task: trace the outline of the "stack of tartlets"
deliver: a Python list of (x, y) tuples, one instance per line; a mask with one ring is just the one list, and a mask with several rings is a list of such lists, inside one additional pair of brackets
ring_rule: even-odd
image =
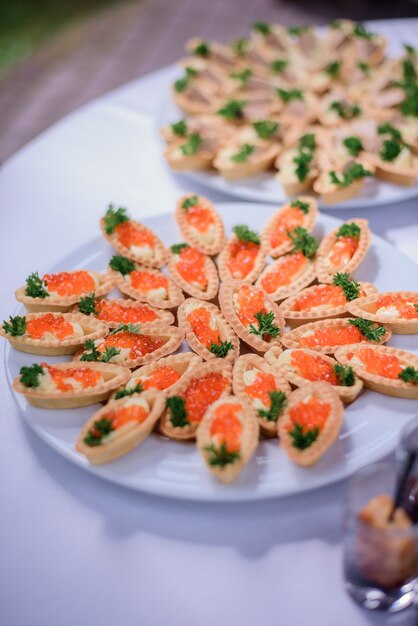
[(288, 196), (314, 191), (324, 203), (335, 204), (357, 196), (369, 176), (403, 186), (415, 185), (418, 173), (418, 51), (406, 44), (404, 56), (389, 59), (386, 55), (387, 41), (381, 35), (371, 32), (361, 24), (346, 20), (336, 20), (319, 32), (312, 26), (292, 28), (261, 22), (254, 23), (248, 39), (240, 39), (227, 44), (195, 38), (186, 43), (186, 57), (180, 60), (181, 76), (172, 84), (172, 98), (185, 117), (160, 130), (166, 144), (164, 156), (174, 171), (215, 170), (226, 179), (234, 180), (250, 177), (270, 170)]
[[(107, 402), (100, 410), (92, 414), (75, 443), (77, 450), (95, 464), (109, 462), (133, 450), (154, 431), (178, 442), (195, 441), (209, 470), (222, 482), (232, 482), (255, 452), (260, 437), (277, 439), (290, 460), (304, 467), (317, 463), (338, 437), (344, 421), (344, 405), (356, 400), (364, 387), (396, 397), (418, 398), (418, 356), (386, 345), (393, 333), (418, 334), (418, 293), (408, 291), (379, 293), (375, 285), (352, 278), (371, 244), (371, 235), (365, 219), (351, 219), (318, 241), (311, 233), (318, 214), (316, 199), (302, 195), (273, 212), (260, 234), (243, 224), (236, 225), (228, 238), (220, 215), (208, 199), (189, 193), (179, 199), (174, 214), (183, 240), (167, 249), (155, 233), (130, 217), (125, 209), (110, 207), (101, 221), (102, 232), (115, 251), (106, 271), (74, 270), (45, 275), (31, 274), (15, 296), (29, 311), (4, 322), (0, 332), (15, 349), (45, 357), (38, 362), (22, 368), (12, 387), (36, 407), (51, 409), (72, 408)], [(48, 356), (72, 355), (72, 362), (50, 363)], [(116, 287), (121, 293), (111, 300), (107, 296)]]

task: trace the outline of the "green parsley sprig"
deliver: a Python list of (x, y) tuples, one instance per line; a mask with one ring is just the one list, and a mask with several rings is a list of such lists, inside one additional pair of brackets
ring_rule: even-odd
[(127, 258), (120, 255), (114, 255), (111, 259), (109, 263), (109, 267), (113, 270), (120, 273), (120, 274), (125, 275), (129, 274), (135, 270), (135, 266), (134, 262)]
[(132, 323), (127, 323), (129, 324), (121, 324), (116, 328), (109, 333), (109, 335), (113, 335), (117, 334), (121, 332), (128, 332), (132, 334), (140, 335), (141, 334), (141, 330), (140, 326)]
[(350, 387), (355, 384), (355, 377), (354, 372), (351, 366), (345, 366), (338, 363), (334, 365), (334, 370), (337, 380), (338, 385), (343, 386)]
[(418, 384), (418, 369), (417, 369), (412, 366), (407, 366), (399, 373), (398, 378), (407, 383)]
[(245, 86), (248, 81), (252, 75), (252, 71), (251, 69), (247, 67), (242, 70), (243, 71), (237, 72), (232, 72), (230, 73), (230, 77), (241, 82), (241, 86)]
[(291, 437), (292, 441), (292, 445), (296, 448), (300, 450), (304, 450), (308, 448), (315, 442), (318, 437), (320, 432), (318, 427), (313, 427), (315, 428), (305, 430), (299, 423), (295, 423), (293, 427), (289, 432), (289, 436)]
[(304, 96), (302, 91), (298, 89), (285, 90), (281, 88), (276, 89), (277, 93), (277, 94), (285, 104), (293, 100), (299, 100), (303, 101), (304, 100)]
[(197, 195), (193, 195), (184, 199), (180, 207), (187, 211), (190, 208), (197, 206), (199, 203), (199, 196)]
[(84, 443), (90, 447), (95, 447), (101, 445), (105, 437), (115, 430), (112, 418), (103, 417), (99, 420), (96, 420), (93, 425), (89, 430), (87, 434), (84, 439)]
[(98, 312), (96, 307), (95, 294), (93, 291), (91, 294), (81, 298), (77, 306), (80, 312), (86, 315), (90, 315), (97, 316)]
[(184, 156), (193, 156), (197, 152), (203, 141), (202, 136), (198, 133), (191, 133), (186, 143), (180, 146), (180, 150)]
[(384, 326), (380, 325), (375, 326), (374, 323), (369, 320), (359, 317), (360, 318), (352, 319), (348, 320), (350, 324), (356, 327), (365, 338), (369, 341), (373, 341), (377, 342), (384, 336), (386, 332), (386, 328)]
[(344, 295), (347, 301), (351, 301), (358, 298), (360, 294), (360, 283), (351, 279), (349, 273), (336, 273), (333, 277), (333, 285), (341, 287), (344, 293)]
[(309, 174), (310, 168), (310, 164), (313, 158), (313, 155), (311, 151), (303, 150), (299, 149), (298, 153), (293, 159), (293, 163), (295, 163), (296, 167), (294, 171), (296, 176), (300, 182), (304, 182)]
[(218, 109), (217, 114), (229, 120), (239, 120), (243, 119), (244, 115), (244, 108), (247, 103), (247, 100), (240, 100), (230, 99), (222, 108)]
[(260, 245), (261, 241), (259, 235), (254, 231), (250, 230), (247, 225), (241, 224), (242, 225), (237, 225), (233, 227), (233, 231), (236, 236), (240, 241), (253, 243), (259, 245)]
[(263, 418), (269, 421), (277, 422), (280, 415), (287, 404), (287, 398), (286, 394), (282, 391), (273, 391), (269, 392), (270, 400), (270, 408), (266, 410), (262, 409), (258, 409), (258, 415)]
[(242, 163), (248, 160), (249, 156), (255, 151), (255, 146), (247, 143), (244, 143), (240, 148), (238, 152), (234, 154), (230, 157), (231, 160), (238, 163)]
[(127, 215), (127, 209), (123, 207), (119, 207), (118, 209), (115, 209), (113, 204), (110, 204), (103, 219), (104, 223), (105, 232), (109, 235), (113, 233), (119, 225), (128, 221), (129, 221), (129, 217)]
[(132, 396), (132, 395), (141, 393), (143, 391), (143, 387), (141, 383), (137, 383), (136, 385), (130, 388), (125, 387), (125, 388), (117, 390), (114, 397), (115, 400), (125, 397), (127, 397)]
[(20, 370), (20, 383), (29, 388), (36, 388), (40, 386), (39, 376), (44, 375), (44, 368), (37, 363), (35, 363), (31, 366), (23, 366)]
[(350, 237), (359, 240), (361, 233), (361, 229), (356, 223), (352, 222), (350, 223), (346, 223), (341, 226), (336, 233), (336, 238), (345, 237)]
[(35, 298), (43, 298), (49, 297), (49, 292), (43, 287), (47, 284), (39, 276), (38, 272), (33, 272), (35, 273), (30, 274), (26, 280), (25, 294), (30, 297)]
[(298, 199), (296, 199), (291, 202), (290, 206), (293, 208), (297, 208), (301, 210), (305, 215), (309, 213), (310, 205), (308, 202), (304, 202)]
[(253, 126), (256, 131), (257, 135), (262, 139), (267, 139), (276, 133), (279, 128), (279, 124), (276, 122), (268, 120), (259, 120), (261, 121), (253, 122)]
[(170, 416), (170, 420), (173, 427), (182, 428), (190, 424), (185, 406), (185, 400), (178, 396), (172, 396), (166, 400), (166, 408), (168, 409)]
[(231, 349), (233, 349), (233, 344), (228, 341), (224, 341), (219, 344), (212, 342), (208, 350), (218, 358), (225, 358), (228, 354)]
[(334, 184), (340, 187), (345, 188), (349, 186), (356, 180), (367, 177), (373, 175), (370, 171), (364, 168), (364, 166), (360, 163), (352, 163), (349, 167), (348, 166), (339, 178), (335, 171), (330, 171), (329, 174), (330, 181)]
[(325, 69), (325, 73), (332, 78), (335, 78), (339, 76), (341, 69), (341, 61), (335, 61), (330, 63), (329, 63)]
[(26, 316), (16, 316), (14, 317), (10, 316), (9, 321), (4, 321), (2, 327), (5, 333), (9, 334), (13, 337), (20, 336), (24, 335), (26, 331)]
[(170, 127), (173, 133), (178, 136), (182, 137), (186, 137), (187, 135), (187, 123), (185, 119), (182, 119), (177, 122), (170, 125)]
[(358, 156), (360, 152), (364, 149), (362, 142), (360, 138), (355, 136), (351, 136), (343, 139), (343, 144), (346, 149), (351, 156), (356, 157)]
[(313, 258), (316, 252), (319, 245), (319, 241), (312, 235), (310, 235), (306, 229), (302, 227), (297, 227), (292, 231), (287, 231), (287, 234), (294, 246), (292, 253), (300, 252), (307, 258)]
[(209, 444), (204, 447), (205, 452), (209, 455), (207, 459), (210, 466), (218, 466), (222, 468), (236, 461), (240, 458), (240, 451), (232, 451), (228, 450), (224, 440), (217, 448), (213, 443)]
[(175, 244), (170, 247), (171, 252), (176, 255), (180, 254), (182, 251), (190, 247), (189, 244), (185, 243), (178, 243), (180, 244)]
[(251, 323), (249, 333), (261, 337), (264, 341), (268, 337), (274, 338), (278, 336), (280, 332), (280, 327), (274, 324), (275, 319), (275, 315), (273, 311), (266, 313), (259, 311), (254, 316), (258, 323), (258, 327), (252, 324)]
[(289, 61), (284, 59), (275, 59), (270, 65), (271, 71), (275, 73), (276, 74), (280, 74), (285, 70), (289, 63)]
[(336, 112), (341, 119), (348, 120), (355, 118), (361, 114), (361, 109), (359, 105), (355, 104), (351, 105), (344, 101), (333, 101), (330, 105), (329, 109)]

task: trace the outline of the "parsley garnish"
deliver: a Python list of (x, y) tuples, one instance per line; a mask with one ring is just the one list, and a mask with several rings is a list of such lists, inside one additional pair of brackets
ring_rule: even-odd
[(121, 350), (117, 349), (116, 348), (112, 346), (112, 347), (107, 346), (101, 355), (100, 361), (105, 363), (110, 362), (112, 358), (120, 354)]
[(343, 386), (352, 387), (355, 383), (355, 379), (354, 372), (351, 366), (345, 366), (338, 363), (334, 365), (334, 370), (337, 380), (338, 385)]
[(230, 158), (232, 161), (240, 163), (245, 162), (249, 157), (255, 150), (255, 146), (250, 144), (245, 143), (241, 147), (237, 153), (233, 154)]
[(43, 367), (36, 363), (31, 366), (25, 366), (20, 369), (20, 381), (24, 386), (32, 388), (37, 388), (40, 384), (39, 380), (39, 376), (44, 373)]
[(351, 279), (349, 273), (336, 273), (333, 277), (333, 285), (341, 287), (344, 293), (344, 295), (347, 301), (351, 301), (359, 297), (360, 289), (360, 283)]
[(369, 73), (370, 69), (370, 65), (368, 63), (361, 61), (360, 60), (357, 64), (358, 67), (365, 73)]
[(287, 231), (288, 236), (294, 245), (292, 253), (301, 252), (307, 258), (312, 258), (315, 254), (319, 244), (318, 240), (313, 236), (309, 234), (305, 228), (301, 227), (297, 227), (292, 231)]
[(254, 31), (258, 32), (263, 35), (266, 35), (271, 34), (271, 27), (268, 23), (260, 21), (257, 21), (253, 23), (252, 28)]
[(260, 238), (258, 234), (254, 231), (250, 230), (247, 225), (237, 225), (232, 228), (234, 233), (240, 241), (246, 242), (250, 242), (255, 244), (260, 245)]
[(279, 128), (279, 124), (276, 122), (268, 120), (262, 120), (253, 123), (253, 126), (256, 131), (258, 136), (262, 139), (267, 139), (273, 135)]
[(384, 140), (382, 148), (379, 153), (379, 155), (382, 160), (391, 162), (397, 158), (402, 150), (403, 145), (398, 142), (391, 139), (387, 139), (389, 140)]
[(337, 238), (342, 237), (350, 237), (354, 238), (358, 240), (361, 234), (361, 229), (358, 225), (354, 223), (347, 223), (342, 225), (337, 232), (336, 235)]
[(249, 333), (259, 336), (265, 341), (264, 337), (266, 336), (274, 338), (278, 336), (280, 332), (280, 328), (272, 322), (276, 321), (275, 320), (275, 315), (273, 311), (266, 313), (259, 311), (254, 316), (258, 323), (258, 328), (251, 323)]
[(325, 69), (325, 73), (331, 77), (333, 78), (337, 77), (340, 73), (341, 67), (341, 62), (339, 61), (334, 61), (329, 64)]
[(228, 119), (233, 120), (242, 119), (244, 115), (243, 109), (247, 102), (246, 100), (235, 100), (230, 100), (222, 107), (217, 111), (217, 114), (222, 116)]
[(111, 203), (104, 217), (104, 221), (105, 231), (108, 235), (112, 234), (120, 224), (129, 221), (129, 219), (126, 213), (128, 209), (121, 207), (115, 210), (113, 205)]
[(296, 99), (299, 100), (304, 100), (303, 92), (301, 90), (297, 89), (285, 90), (280, 88), (276, 90), (278, 95), (281, 99), (283, 102), (287, 103), (291, 101)]
[(299, 36), (311, 28), (307, 25), (303, 25), (301, 26), (293, 26), (288, 28), (287, 31), (289, 35), (294, 36)]
[(375, 328), (373, 322), (360, 317), (356, 319), (350, 319), (348, 324), (355, 326), (368, 341), (379, 341), (380, 338), (385, 335), (386, 329), (384, 326), (378, 325)]
[(406, 53), (412, 55), (416, 53), (416, 49), (411, 45), (407, 44), (403, 44), (405, 49)]
[(316, 144), (316, 139), (314, 134), (312, 133), (307, 133), (302, 136), (299, 139), (298, 143), (298, 147), (302, 149), (306, 149), (312, 151), (316, 150), (317, 145)]
[(199, 196), (195, 195), (193, 195), (186, 198), (185, 198), (181, 205), (181, 207), (187, 211), (189, 208), (197, 206), (199, 202)]
[(400, 131), (391, 124), (389, 123), (385, 123), (378, 126), (378, 134), (385, 134), (390, 135), (392, 139), (401, 142), (402, 140), (402, 136)]
[(217, 449), (212, 443), (205, 446), (204, 450), (208, 453), (208, 461), (209, 465), (214, 466), (218, 466), (222, 468), (229, 464), (233, 463), (240, 458), (240, 452), (236, 451), (229, 451), (226, 446), (226, 442), (224, 440)]
[(85, 351), (80, 358), (81, 361), (101, 361), (101, 354), (96, 345), (94, 341), (90, 339), (85, 342), (83, 347)]
[(134, 334), (140, 335), (141, 331), (140, 326), (132, 323), (127, 323), (129, 324), (121, 324), (115, 329), (110, 332), (109, 335), (114, 335), (119, 333), (120, 332), (128, 332)]
[(406, 96), (404, 101), (400, 104), (400, 109), (403, 115), (408, 116), (413, 116), (418, 117), (418, 84), (411, 83), (404, 86)]
[(415, 368), (411, 366), (407, 366), (399, 373), (398, 378), (407, 383), (418, 384), (418, 370)]
[(309, 174), (310, 169), (309, 165), (312, 160), (313, 156), (312, 152), (308, 151), (299, 150), (298, 154), (293, 158), (293, 162), (296, 164), (295, 173), (296, 176), (300, 182), (304, 182)]
[(120, 255), (114, 255), (111, 259), (109, 263), (109, 267), (113, 270), (120, 273), (120, 274), (125, 275), (129, 274), (135, 270), (135, 264), (129, 259)]
[(225, 358), (230, 350), (233, 349), (233, 345), (231, 342), (227, 341), (223, 341), (221, 344), (217, 344), (213, 342), (211, 342), (211, 344), (209, 348), (210, 352), (214, 354), (217, 358)]
[(37, 272), (33, 272), (26, 280), (26, 285), (25, 294), (30, 297), (37, 298), (45, 298), (49, 296), (49, 293), (44, 289), (43, 285), (46, 285), (45, 281), (42, 281)]
[(244, 68), (242, 71), (238, 72), (231, 72), (230, 75), (231, 78), (238, 80), (241, 82), (241, 86), (244, 86), (248, 81), (252, 74), (252, 70), (249, 68)]
[(360, 138), (355, 136), (351, 136), (344, 139), (343, 140), (343, 144), (346, 148), (350, 155), (354, 157), (357, 157), (359, 153), (363, 150), (363, 146), (361, 141)]
[(303, 427), (299, 424), (295, 423), (293, 427), (289, 432), (289, 434), (292, 439), (292, 444), (296, 449), (304, 450), (308, 448), (315, 442), (319, 435), (319, 428), (317, 427), (312, 428), (305, 431)]
[(331, 21), (329, 25), (330, 28), (336, 30), (340, 30), (342, 26), (341, 20), (336, 19), (336, 20)]
[(308, 214), (310, 206), (311, 205), (307, 202), (303, 202), (298, 199), (296, 199), (292, 201), (290, 206), (293, 208), (297, 208), (301, 210), (304, 214)]
[(258, 415), (263, 418), (267, 420), (276, 422), (287, 403), (287, 399), (286, 394), (282, 391), (273, 391), (269, 392), (270, 400), (270, 407), (268, 410), (260, 409), (258, 411)]
[(403, 79), (405, 83), (412, 83), (416, 82), (417, 78), (417, 74), (414, 63), (411, 59), (404, 59), (402, 64), (403, 70)]
[(166, 399), (166, 407), (170, 412), (170, 420), (174, 428), (175, 427), (184, 427), (190, 423), (187, 418), (187, 412), (185, 406), (185, 400), (178, 396), (174, 396)]
[(374, 33), (368, 31), (362, 23), (356, 23), (351, 34), (357, 37), (366, 39), (370, 40), (374, 37)]
[(110, 418), (104, 417), (99, 420), (95, 421), (92, 427), (89, 429), (88, 433), (84, 439), (85, 444), (91, 447), (97, 446), (102, 444), (103, 438), (110, 434), (115, 429), (113, 425), (113, 420)]
[(116, 400), (124, 397), (131, 396), (137, 393), (141, 393), (143, 391), (143, 387), (141, 383), (137, 383), (134, 387), (120, 389), (116, 391), (114, 398)]
[(198, 71), (191, 67), (185, 67), (185, 76), (179, 79), (174, 82), (174, 88), (177, 92), (182, 93), (189, 86), (191, 79), (196, 77), (198, 75)]
[(234, 52), (239, 56), (240, 56), (244, 55), (246, 51), (249, 44), (248, 40), (244, 38), (238, 38), (231, 43), (231, 46)]
[(330, 171), (329, 176), (332, 183), (339, 186), (344, 188), (349, 186), (357, 179), (372, 175), (370, 171), (365, 169), (362, 164), (358, 163), (352, 163), (343, 173), (341, 178), (338, 177), (335, 171)]
[(98, 313), (95, 303), (95, 294), (93, 291), (91, 294), (81, 298), (78, 304), (78, 308), (80, 312), (86, 315), (92, 315), (96, 316)]
[(289, 61), (284, 59), (277, 59), (272, 62), (270, 66), (272, 71), (277, 74), (281, 74), (284, 70), (288, 65)]
[(203, 141), (201, 135), (198, 133), (192, 133), (189, 137), (188, 141), (179, 148), (184, 156), (191, 156), (195, 154)]
[(5, 332), (13, 337), (18, 336), (24, 335), (26, 331), (26, 317), (22, 316), (18, 316), (14, 317), (10, 316), (9, 321), (4, 321), (2, 327)]
[(170, 247), (170, 249), (172, 253), (177, 255), (181, 253), (181, 251), (185, 249), (190, 247), (189, 244), (185, 243), (178, 243), (180, 244), (175, 244)]
[(358, 116), (361, 112), (361, 108), (356, 104), (351, 105), (346, 102), (342, 101), (333, 101), (328, 109), (335, 111), (341, 119), (348, 120)]
[(208, 57), (210, 55), (211, 51), (209, 44), (205, 41), (201, 41), (193, 50), (193, 53), (198, 56), (204, 57)]
[(171, 130), (174, 134), (182, 137), (186, 137), (187, 133), (187, 124), (185, 119), (182, 119), (177, 122), (170, 125)]

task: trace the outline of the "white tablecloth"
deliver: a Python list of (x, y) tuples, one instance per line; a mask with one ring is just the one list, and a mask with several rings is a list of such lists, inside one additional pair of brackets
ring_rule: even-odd
[[(366, 624), (410, 625), (413, 616), (410, 610), (392, 618), (360, 610), (344, 593), (341, 569), (341, 484), (297, 497), (248, 504), (210, 505), (160, 499), (115, 487), (83, 472), (53, 452), (21, 420), (3, 375), (0, 386), (0, 624), (7, 626), (60, 626), (93, 624), (131, 626), (209, 626), (235, 623), (241, 626), (299, 626), (354, 626)], [(156, 121), (172, 67), (129, 84), (69, 116), (17, 153), (0, 171), (0, 242), (2, 277), (0, 307), (0, 320), (8, 317), (15, 307), (13, 292), (31, 271), (45, 272), (62, 257), (96, 235), (97, 221), (110, 201), (127, 206), (143, 216), (171, 211), (178, 195), (188, 189), (206, 192), (169, 173), (160, 156), (162, 146), (156, 137)], [(362, 212), (370, 220), (371, 228), (418, 262), (417, 200)], [(417, 42), (418, 20), (399, 20), (372, 24), (398, 41)], [(351, 211), (338, 211), (338, 218), (354, 217)], [(214, 201), (229, 199), (211, 193)]]

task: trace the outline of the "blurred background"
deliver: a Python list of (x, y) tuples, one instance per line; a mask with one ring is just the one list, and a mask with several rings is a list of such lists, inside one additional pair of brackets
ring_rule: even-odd
[(418, 0), (289, 0), (0, 0), (0, 163), (27, 142), (63, 116), (94, 98), (145, 73), (172, 62), (181, 55), (185, 39), (195, 35), (217, 38), (223, 42), (244, 35), (254, 20), (275, 21), (286, 25), (323, 24), (340, 16), (360, 20), (400, 17), (418, 17)]

